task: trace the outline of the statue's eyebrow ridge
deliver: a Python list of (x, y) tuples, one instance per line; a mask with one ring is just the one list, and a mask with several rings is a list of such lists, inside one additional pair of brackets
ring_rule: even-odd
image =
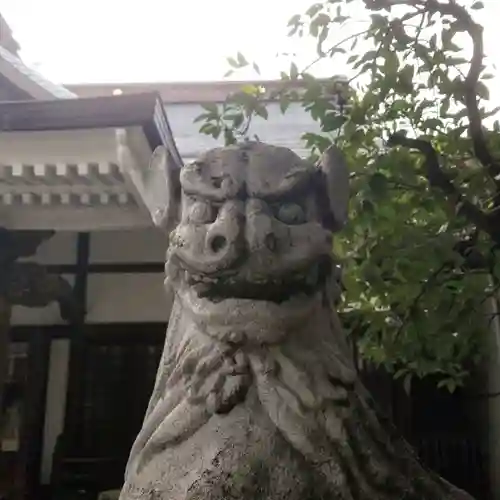
[(267, 190), (259, 189), (258, 191), (250, 189), (249, 196), (254, 196), (266, 200), (274, 201), (280, 199), (289, 198), (310, 186), (311, 179), (315, 173), (314, 169), (303, 165), (298, 165), (296, 168), (292, 169), (287, 173), (279, 184)]
[(233, 181), (229, 175), (224, 175), (214, 178), (213, 182), (207, 182), (200, 174), (195, 167), (190, 165), (185, 167), (181, 170), (180, 179), (181, 185), (184, 192), (189, 195), (197, 195), (215, 201), (223, 201), (229, 198), (233, 198), (238, 194), (239, 186)]
[(188, 165), (181, 170), (180, 180), (183, 191), (189, 195), (200, 196), (207, 199), (219, 202), (229, 199), (236, 198), (243, 199), (247, 197), (254, 197), (266, 200), (273, 201), (283, 199), (288, 199), (308, 187), (316, 171), (314, 167), (304, 163), (299, 163), (291, 167), (278, 184), (273, 185), (266, 189), (262, 186), (256, 189), (252, 189), (252, 183), (243, 182), (239, 183), (234, 182), (230, 175), (226, 174), (215, 178), (216, 182), (211, 182), (203, 177), (195, 164)]

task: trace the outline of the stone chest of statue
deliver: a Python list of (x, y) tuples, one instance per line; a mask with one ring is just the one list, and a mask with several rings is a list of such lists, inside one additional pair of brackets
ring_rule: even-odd
[(342, 227), (347, 217), (349, 173), (341, 153), (332, 146), (317, 166), (307, 162), (289, 150), (256, 142), (248, 142), (207, 152), (199, 160), (176, 171), (169, 164), (166, 151), (156, 151), (150, 166), (167, 172), (164, 186), (152, 186), (149, 194), (155, 223), (171, 230), (166, 267), (166, 283), (175, 297), (156, 382), (143, 425), (131, 451), (120, 499), (191, 500), (386, 500), (463, 499), (470, 498), (424, 468), (404, 441), (375, 410), (372, 401), (357, 378), (345, 338), (333, 306), (338, 290), (331, 258), (333, 233)]

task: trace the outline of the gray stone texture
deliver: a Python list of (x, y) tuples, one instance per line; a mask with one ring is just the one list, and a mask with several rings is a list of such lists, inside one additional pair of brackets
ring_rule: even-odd
[(120, 499), (205, 500), (377, 500), (471, 499), (427, 470), (385, 419), (377, 414), (372, 400), (357, 379), (350, 352), (333, 305), (338, 296), (337, 273), (331, 259), (333, 233), (346, 222), (348, 198), (348, 171), (340, 152), (331, 147), (318, 166), (310, 164), (287, 149), (249, 141), (240, 145), (210, 150), (197, 161), (182, 168), (179, 178), (168, 164), (170, 200), (156, 200), (167, 220), (155, 220), (161, 227), (173, 227), (167, 256), (166, 285), (175, 296), (159, 372), (144, 422), (132, 450)]

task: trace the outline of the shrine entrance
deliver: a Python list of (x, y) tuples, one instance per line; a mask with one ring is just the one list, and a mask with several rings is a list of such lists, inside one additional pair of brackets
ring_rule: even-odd
[(8, 379), (3, 399), (4, 416), (0, 429), (0, 498), (11, 500), (23, 500), (27, 498), (37, 498), (37, 487), (39, 483), (45, 410), (50, 341), (37, 327), (19, 330), (13, 329), (12, 340), (9, 346), (9, 360)]

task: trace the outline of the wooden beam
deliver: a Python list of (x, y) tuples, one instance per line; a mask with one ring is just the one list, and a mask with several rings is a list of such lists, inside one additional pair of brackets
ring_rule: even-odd
[(47, 384), (51, 339), (38, 331), (34, 331), (28, 341), (28, 369), (24, 407), (19, 456), (23, 465), (24, 481), (24, 498), (38, 498), (38, 491), (40, 483), (41, 460), (43, 445), (43, 433), (45, 413)]
[[(169, 104), (193, 104), (223, 102), (229, 94), (239, 91), (244, 85), (259, 85), (263, 87), (270, 93), (283, 87), (283, 80), (256, 80), (254, 81), (219, 81), (197, 82), (143, 82), (90, 84), (74, 84), (65, 86), (80, 97), (110, 96), (118, 89), (125, 95), (141, 92), (150, 92), (154, 91), (159, 93), (164, 103)], [(304, 83), (299, 80), (295, 83), (288, 83), (297, 89), (304, 88)], [(325, 82), (331, 81), (331, 79), (319, 79)]]
[[(164, 273), (165, 263), (163, 262), (128, 262), (124, 263), (92, 263), (88, 265), (88, 274), (155, 274)], [(59, 274), (73, 274), (77, 272), (77, 264), (49, 264), (44, 266), (51, 272)]]
[(136, 126), (142, 126), (152, 149), (164, 143), (164, 133), (163, 129), (166, 116), (157, 110), (163, 105), (158, 94), (153, 92), (139, 94), (98, 97), (92, 98), (5, 102), (0, 103), (0, 132), (64, 130), (105, 128), (118, 128)]
[[(84, 326), (85, 335), (89, 343), (103, 344), (124, 342), (124, 344), (135, 343), (154, 343), (158, 341), (163, 342), (165, 335), (167, 323), (161, 322), (140, 322), (132, 324), (128, 323), (88, 324)], [(13, 342), (26, 342), (35, 334), (43, 335), (51, 340), (58, 339), (69, 339), (73, 333), (73, 328), (69, 325), (60, 324), (58, 325), (36, 326), (27, 325), (23, 326), (14, 326), (11, 331), (11, 338)]]
[(81, 410), (85, 365), (85, 355), (86, 343), (84, 327), (85, 322), (88, 268), (90, 249), (90, 233), (79, 233), (77, 237), (77, 269), (74, 286), (74, 292), (81, 307), (81, 314), (74, 325), (72, 325), (72, 333), (70, 339), (70, 351), (68, 383), (65, 424), (64, 425), (65, 442), (71, 446), (78, 435), (78, 430), (76, 426), (79, 419), (78, 417)]

